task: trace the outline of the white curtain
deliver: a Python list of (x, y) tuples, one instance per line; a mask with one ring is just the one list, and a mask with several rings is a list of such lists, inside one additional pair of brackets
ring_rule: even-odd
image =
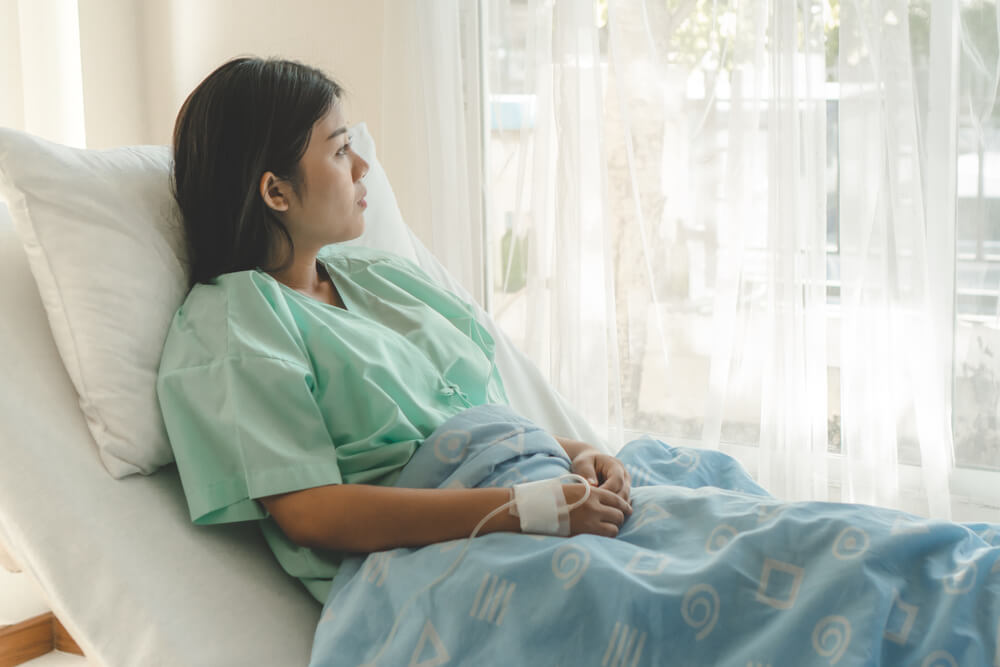
[[(951, 177), (945, 172), (938, 181), (925, 181), (926, 157), (921, 125), (930, 133), (941, 131), (942, 118), (923, 120), (910, 30), (909, 5), (905, 0), (843, 3), (840, 15), (840, 216), (842, 307), (840, 378), (841, 382), (845, 497), (854, 501), (886, 505), (896, 504), (900, 494), (899, 463), (902, 441), (916, 444), (908, 454), (920, 465), (930, 515), (948, 518), (950, 510), (948, 474), (952, 466), (950, 374), (941, 373), (940, 356), (948, 354), (953, 341), (949, 331), (934, 327), (944, 313), (936, 313), (931, 293), (932, 249), (928, 247), (928, 227), (951, 223), (946, 214), (932, 221), (926, 214), (930, 206), (943, 203), (940, 186)], [(951, 67), (952, 54), (933, 53), (922, 43), (931, 67)], [(932, 20), (950, 22), (954, 9), (951, 2), (935, 4)], [(948, 56), (945, 64), (935, 61), (941, 54)]]
[[(590, 3), (533, 4), (525, 38), (532, 54), (545, 54), (527, 66), (525, 84), (534, 94), (532, 132), (522, 126), (516, 166), (517, 185), (511, 193), (494, 192), (498, 206), (510, 205), (510, 241), (501, 267), (519, 247), (515, 239), (527, 239), (528, 252), (523, 256), (526, 283), (521, 302), (513, 305), (519, 312), (509, 312), (509, 299), (499, 300), (493, 309), (498, 316), (515, 316), (520, 325), (512, 329), (521, 345), (557, 388), (614, 446), (621, 443), (620, 389), (607, 379), (619, 376), (615, 292), (608, 287), (614, 283), (614, 240), (609, 237), (604, 143), (602, 139), (604, 75)], [(499, 282), (511, 282), (509, 272), (499, 271)]]
[(79, 22), (76, 0), (0, 0), (0, 125), (24, 130), (60, 143), (81, 147), (86, 145), (83, 106), (83, 93)]
[(405, 174), (393, 184), (401, 194), (408, 222), (414, 228), (431, 232), (423, 238), (430, 249), (449, 269), (459, 282), (484, 305), (488, 303), (484, 261), (484, 217), (482, 191), (482, 144), (479, 34), (480, 18), (477, 3), (458, 0), (438, 0), (426, 3), (386, 1), (383, 40), (383, 71), (394, 73), (384, 78), (381, 91), (385, 127), (380, 149), (390, 162), (423, 166), (418, 172)]
[[(953, 493), (969, 495), (954, 460), (996, 488), (1000, 458), (1000, 347), (1000, 299), (1000, 219), (990, 197), (1000, 196), (1000, 143), (997, 131), (997, 7), (989, 0), (481, 0), (482, 77), (474, 81), (485, 102), (485, 179), (488, 227), (485, 240), (494, 315), (560, 391), (616, 446), (644, 431), (678, 444), (724, 449), (738, 456), (777, 497), (872, 503), (950, 518)], [(465, 219), (434, 219), (449, 235), (467, 234)], [(435, 45), (443, 26), (423, 23), (417, 39)], [(978, 236), (974, 261), (964, 259), (972, 226)], [(430, 144), (454, 130), (430, 123)]]

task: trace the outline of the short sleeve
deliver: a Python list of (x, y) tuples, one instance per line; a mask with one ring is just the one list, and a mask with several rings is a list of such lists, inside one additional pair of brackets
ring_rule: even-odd
[(160, 375), (157, 385), (159, 401), (193, 521), (198, 524), (222, 523), (267, 518), (265, 510), (254, 498), (342, 482), (335, 448), (312, 390), (316, 383), (310, 371), (302, 365), (283, 359), (255, 356), (251, 357), (227, 357), (205, 365), (173, 370)]

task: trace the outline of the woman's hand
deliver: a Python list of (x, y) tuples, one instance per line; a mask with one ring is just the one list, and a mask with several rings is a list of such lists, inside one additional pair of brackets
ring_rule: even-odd
[(621, 461), (584, 442), (558, 436), (553, 436), (565, 451), (571, 462), (571, 471), (584, 477), (591, 485), (614, 493), (627, 503), (630, 503), (630, 488), (631, 478)]
[(612, 492), (628, 503), (630, 496), (630, 476), (623, 463), (614, 457), (594, 449), (588, 449), (576, 455), (572, 460), (571, 471), (584, 477), (593, 486)]
[[(570, 512), (570, 535), (591, 534), (608, 537), (616, 537), (622, 524), (632, 513), (631, 505), (615, 493), (608, 490), (591, 486), (588, 500)], [(563, 484), (563, 493), (568, 506), (582, 499), (587, 489), (583, 484)]]

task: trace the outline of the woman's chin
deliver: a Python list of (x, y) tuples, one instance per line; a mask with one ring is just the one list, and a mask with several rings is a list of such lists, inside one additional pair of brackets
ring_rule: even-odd
[(366, 226), (366, 220), (363, 213), (359, 217), (358, 222), (356, 226), (356, 233), (355, 238), (359, 237), (364, 233)]
[(345, 232), (343, 236), (342, 241), (354, 240), (362, 236), (365, 230), (365, 220), (363, 214), (358, 217), (357, 221), (352, 224), (349, 229), (345, 229)]

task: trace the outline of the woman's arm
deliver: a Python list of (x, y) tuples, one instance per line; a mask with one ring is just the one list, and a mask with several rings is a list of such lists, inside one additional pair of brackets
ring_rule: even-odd
[[(469, 489), (417, 489), (358, 484), (322, 486), (259, 499), (291, 541), (303, 546), (353, 552), (370, 552), (399, 547), (414, 547), (468, 536), (483, 517), (509, 500), (509, 488)], [(481, 529), (480, 534), (501, 531), (519, 531), (519, 519), (505, 511), (497, 514)]]
[[(302, 546), (348, 552), (373, 552), (399, 547), (415, 547), (469, 536), (477, 524), (491, 511), (507, 502), (510, 496), (509, 488), (453, 489), (416, 489), (357, 484), (323, 486), (262, 498), (261, 502), (291, 541)], [(631, 510), (627, 503), (609, 491), (591, 489), (591, 498), (570, 513), (571, 534), (588, 533), (613, 537)], [(520, 520), (505, 510), (490, 519), (479, 534), (502, 531), (520, 532)], [(570, 484), (562, 489), (568, 505), (583, 497), (584, 486)]]
[(600, 450), (585, 442), (564, 437), (552, 435), (552, 437), (559, 443), (571, 461), (574, 461), (578, 455), (590, 451), (600, 453)]

